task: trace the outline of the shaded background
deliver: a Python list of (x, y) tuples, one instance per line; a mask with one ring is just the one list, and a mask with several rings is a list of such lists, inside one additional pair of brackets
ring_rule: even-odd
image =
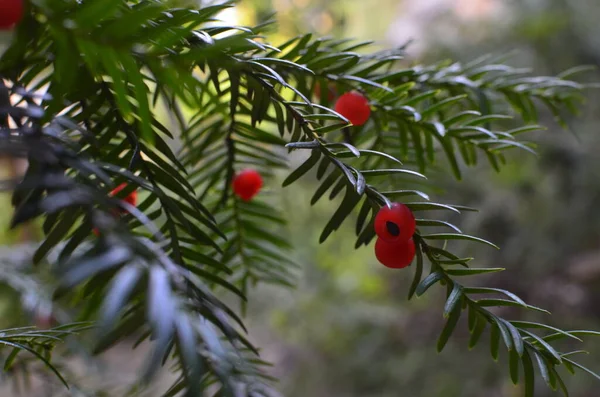
[[(297, 248), (296, 260), (303, 265), (294, 292), (267, 287), (251, 292), (248, 316), (253, 340), (264, 349), (265, 357), (276, 365), (271, 372), (281, 380), (279, 389), (288, 397), (482, 397), (510, 397), (522, 394), (509, 380), (505, 355), (496, 363), (492, 362), (487, 343), (482, 341), (472, 352), (467, 349), (468, 333), (463, 323), (442, 354), (435, 352), (435, 341), (442, 327), (443, 289), (439, 289), (411, 302), (405, 301), (413, 270), (391, 271), (376, 263), (371, 246), (355, 252), (353, 226), (349, 220), (326, 244), (318, 245), (318, 235), (336, 204), (323, 201), (312, 208), (308, 204), (315, 187), (314, 178), (307, 177), (283, 191), (282, 202), (290, 218), (289, 232)], [(480, 208), (480, 212), (452, 220), (466, 232), (489, 239), (502, 247), (501, 251), (474, 245), (455, 245), (461, 256), (475, 256), (479, 266), (505, 267), (508, 271), (478, 280), (480, 285), (510, 289), (532, 304), (554, 312), (550, 324), (568, 329), (600, 329), (600, 207), (600, 140), (598, 130), (600, 95), (590, 91), (588, 104), (580, 118), (570, 121), (571, 132), (562, 131), (550, 114), (543, 113), (540, 123), (550, 128), (529, 138), (539, 143), (539, 158), (517, 151), (501, 173), (496, 173), (486, 164), (466, 171), (463, 182), (455, 182), (449, 177), (431, 181), (444, 189), (431, 196), (444, 196), (444, 201)], [(321, 35), (376, 40), (376, 46), (401, 46), (414, 39), (407, 49), (407, 62), (436, 62), (448, 58), (466, 62), (487, 53), (501, 54), (514, 51), (508, 62), (514, 66), (531, 67), (536, 74), (555, 74), (578, 64), (600, 65), (600, 3), (596, 0), (403, 0), (242, 0), (239, 7), (222, 15), (228, 22), (252, 25), (277, 12), (278, 30), (269, 38), (275, 45), (294, 35), (308, 31)], [(109, 372), (100, 378), (116, 386), (135, 374), (136, 357), (145, 354), (126, 345), (106, 355)], [(565, 379), (574, 397), (600, 397), (600, 382), (583, 374)], [(1, 326), (10, 326), (17, 320), (12, 293), (0, 289)], [(35, 239), (35, 228), (9, 233), (0, 227), (0, 243), (8, 245)], [(600, 371), (600, 340), (591, 340), (584, 346), (593, 353), (581, 363)], [(504, 315), (512, 319), (536, 320), (538, 314), (507, 311)], [(540, 382), (535, 396), (555, 395)], [(10, 212), (1, 211), (0, 223), (7, 226)], [(15, 164), (4, 163), (0, 170), (7, 174)], [(8, 196), (1, 196), (3, 209), (8, 207)], [(6, 388), (5, 396), (15, 395), (15, 390)], [(588, 78), (598, 80), (600, 75), (592, 73)], [(160, 394), (150, 390), (144, 395), (153, 396)]]

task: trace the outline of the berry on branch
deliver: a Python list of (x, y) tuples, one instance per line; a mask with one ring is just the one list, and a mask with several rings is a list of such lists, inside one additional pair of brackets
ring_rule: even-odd
[[(136, 206), (137, 202), (137, 191), (134, 190), (123, 199), (126, 202), (133, 206)], [(113, 196), (117, 194), (124, 189), (127, 185), (126, 183), (122, 183), (117, 187), (113, 190), (111, 191), (110, 195)], [(120, 212), (125, 212), (124, 210), (120, 210)]]
[(13, 28), (17, 23), (19, 23), (23, 16), (23, 0), (0, 0), (0, 30), (9, 30)]
[(263, 184), (262, 178), (258, 171), (251, 169), (244, 169), (234, 177), (232, 184), (233, 192), (244, 201), (250, 201), (260, 190)]
[[(122, 200), (133, 206), (137, 206), (137, 192), (135, 189)], [(113, 196), (117, 194), (124, 189), (127, 185), (126, 183), (122, 183), (110, 192), (110, 195)], [(127, 214), (127, 211), (121, 208), (116, 210), (112, 210), (112, 212), (115, 217), (119, 217), (119, 215)], [(93, 228), (93, 232), (96, 236), (100, 236), (100, 232), (97, 228)]]
[(408, 267), (411, 263), (415, 255), (416, 250), (414, 242), (412, 239), (404, 241), (392, 242), (388, 242), (380, 238), (378, 238), (375, 245), (375, 253), (376, 257), (380, 263), (389, 268), (398, 269)]
[(383, 206), (376, 215), (374, 223), (375, 232), (379, 238), (389, 242), (404, 241), (411, 239), (416, 229), (416, 220), (411, 210), (405, 205), (401, 203), (392, 203), (391, 207)]
[(360, 126), (366, 123), (370, 116), (371, 110), (367, 98), (355, 91), (343, 94), (337, 101), (334, 110), (349, 120), (354, 126)]

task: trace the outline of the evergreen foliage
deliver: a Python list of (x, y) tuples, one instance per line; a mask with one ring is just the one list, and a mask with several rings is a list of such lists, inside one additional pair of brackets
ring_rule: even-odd
[[(508, 161), (510, 149), (535, 153), (535, 144), (521, 139), (524, 133), (540, 129), (537, 116), (545, 106), (563, 127), (581, 105), (587, 87), (571, 79), (586, 68), (576, 67), (556, 77), (531, 76), (529, 71), (506, 66), (503, 58), (485, 57), (464, 65), (457, 63), (405, 66), (403, 48), (370, 52), (371, 43), (301, 36), (275, 47), (266, 42), (270, 22), (252, 28), (221, 26), (214, 18), (232, 3), (194, 9), (170, 7), (169, 2), (112, 0), (30, 0), (27, 14), (0, 62), (0, 148), (3, 154), (26, 158), (29, 166), (23, 179), (2, 182), (3, 189), (13, 190), (13, 228), (40, 218), (45, 237), (33, 256), (33, 265), (19, 271), (53, 291), (52, 300), (68, 308), (73, 322), (51, 330), (20, 329), (3, 331), (0, 342), (6, 351), (5, 371), (14, 367), (28, 350), (68, 385), (50, 352), (57, 341), (87, 330), (94, 321), (95, 353), (100, 353), (131, 336), (152, 340), (153, 349), (144, 377), (147, 381), (163, 365), (181, 374), (166, 395), (268, 396), (274, 393), (257, 348), (248, 342), (241, 315), (218, 297), (225, 290), (239, 297), (243, 310), (250, 289), (265, 282), (292, 288), (297, 265), (289, 258), (293, 243), (280, 236), (286, 218), (264, 194), (248, 203), (233, 198), (230, 187), (235, 171), (251, 165), (270, 181), (277, 170), (287, 168), (289, 152), (304, 151), (307, 159), (284, 180), (284, 187), (310, 175), (321, 181), (310, 202), (337, 199), (337, 209), (325, 223), (319, 241), (328, 240), (350, 215), (355, 213), (356, 247), (371, 243), (374, 237), (373, 220), (378, 209), (394, 200), (406, 203), (417, 215), (417, 255), (409, 298), (422, 295), (437, 284), (448, 291), (443, 313), (447, 320), (436, 347), (441, 352), (461, 317), (466, 317), (471, 335), (469, 348), (481, 342), (487, 328), (492, 358), (497, 359), (500, 348), (508, 350), (512, 382), (524, 382), (527, 396), (534, 396), (535, 366), (548, 385), (568, 395), (560, 370), (592, 372), (573, 360), (576, 352), (561, 352), (554, 342), (599, 334), (593, 331), (563, 331), (542, 323), (505, 320), (493, 310), (506, 305), (544, 312), (506, 290), (472, 286), (472, 276), (504, 270), (472, 266), (471, 258), (459, 258), (445, 247), (449, 240), (467, 240), (496, 247), (492, 243), (464, 233), (457, 226), (435, 218), (439, 211), (465, 212), (474, 209), (428, 200), (426, 175), (442, 173), (461, 179), (463, 169), (484, 159), (497, 171)], [(328, 94), (330, 86), (340, 93), (358, 89), (368, 97), (373, 109), (369, 123), (357, 128), (334, 110)], [(119, 199), (138, 188), (141, 200), (136, 208)], [(22, 277), (2, 277), (20, 292)], [(109, 192), (125, 181), (128, 187), (112, 197)], [(128, 213), (118, 219), (112, 215), (118, 206)], [(321, 91), (316, 101), (315, 86)]]

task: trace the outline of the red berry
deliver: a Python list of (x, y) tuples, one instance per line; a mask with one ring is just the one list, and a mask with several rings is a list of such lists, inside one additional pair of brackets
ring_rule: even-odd
[[(130, 194), (126, 196), (123, 200), (133, 206), (136, 206), (137, 202), (137, 191), (133, 190)], [(127, 185), (126, 183), (122, 183), (110, 193), (113, 196), (117, 194), (124, 189)]]
[(405, 205), (401, 203), (392, 203), (391, 208), (386, 206), (382, 207), (377, 214), (375, 218), (374, 225), (375, 231), (379, 238), (389, 242), (410, 240), (415, 232), (416, 228), (416, 220), (411, 210)]
[(342, 95), (337, 101), (335, 105), (335, 111), (348, 119), (353, 125), (360, 126), (366, 123), (370, 116), (371, 110), (367, 98), (356, 92), (350, 92)]
[(375, 245), (375, 255), (380, 263), (389, 268), (398, 269), (408, 267), (411, 263), (415, 255), (416, 250), (415, 245), (412, 239), (404, 241), (394, 242), (390, 243), (378, 238)]
[(255, 170), (251, 169), (245, 169), (235, 176), (232, 183), (232, 187), (235, 194), (243, 200), (248, 201), (252, 199), (260, 190), (263, 184), (262, 176)]
[(7, 30), (11, 29), (18, 23), (19, 23), (23, 16), (23, 0), (0, 0), (0, 30)]

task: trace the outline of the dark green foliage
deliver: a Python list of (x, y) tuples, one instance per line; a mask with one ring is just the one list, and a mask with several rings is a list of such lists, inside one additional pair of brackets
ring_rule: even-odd
[[(276, 48), (259, 40), (268, 23), (253, 29), (208, 25), (228, 4), (199, 9), (172, 9), (159, 1), (90, 0), (82, 3), (53, 0), (32, 0), (31, 13), (20, 26), (12, 45), (0, 60), (0, 100), (0, 136), (2, 153), (28, 158), (30, 166), (22, 182), (4, 184), (15, 189), (13, 227), (41, 217), (46, 238), (33, 257), (41, 268), (48, 255), (59, 284), (54, 297), (76, 303), (79, 320), (99, 320), (97, 353), (134, 334), (154, 343), (145, 378), (172, 359), (181, 376), (165, 395), (201, 395), (209, 385), (217, 385), (215, 396), (230, 395), (269, 396), (269, 378), (263, 375), (257, 349), (247, 341), (242, 320), (213, 293), (216, 288), (236, 294), (244, 305), (250, 288), (261, 282), (293, 287), (295, 265), (290, 258), (291, 245), (281, 233), (286, 217), (276, 210), (276, 200), (265, 195), (247, 204), (231, 196), (230, 185), (235, 172), (244, 167), (257, 168), (266, 179), (287, 166), (289, 151), (306, 152), (306, 160), (285, 179), (285, 186), (306, 175), (321, 181), (310, 203), (340, 197), (338, 208), (324, 224), (321, 243), (356, 213), (356, 247), (374, 240), (373, 219), (379, 207), (401, 199), (418, 215), (416, 271), (408, 298), (441, 284), (448, 290), (443, 315), (447, 319), (436, 348), (442, 351), (465, 310), (469, 313), (470, 348), (481, 341), (486, 329), (490, 330), (492, 358), (496, 359), (501, 345), (509, 351), (510, 376), (514, 382), (524, 381), (526, 395), (533, 395), (535, 362), (545, 382), (566, 392), (556, 368), (588, 370), (551, 346), (550, 341), (595, 334), (590, 331), (566, 332), (547, 325), (506, 320), (494, 314), (493, 307), (511, 306), (540, 311), (506, 290), (464, 286), (456, 278), (504, 270), (470, 267), (471, 258), (460, 258), (445, 249), (449, 240), (468, 240), (496, 247), (488, 241), (462, 233), (456, 225), (434, 219), (436, 210), (470, 211), (462, 206), (430, 202), (428, 195), (416, 189), (427, 184), (425, 174), (447, 168), (459, 179), (464, 168), (485, 157), (496, 170), (506, 162), (509, 148), (533, 152), (534, 144), (519, 140), (522, 133), (537, 130), (538, 104), (549, 108), (563, 125), (562, 111), (575, 110), (583, 97), (583, 85), (564, 78), (529, 76), (526, 71), (505, 66), (498, 59), (484, 58), (465, 65), (446, 62), (429, 66), (402, 67), (402, 49), (360, 55), (355, 51), (369, 44), (300, 36)], [(323, 87), (332, 82), (339, 93), (353, 89), (365, 91), (374, 109), (371, 121), (362, 127), (349, 127), (346, 119), (332, 110), (326, 94), (315, 104), (311, 99), (316, 82)], [(36, 337), (16, 336), (1, 343), (35, 353)], [(142, 198), (137, 209), (119, 200), (136, 188)], [(124, 181), (130, 186), (114, 198), (107, 193)], [(117, 206), (129, 213), (118, 219), (110, 214)], [(423, 277), (425, 262), (430, 264), (430, 275)]]

